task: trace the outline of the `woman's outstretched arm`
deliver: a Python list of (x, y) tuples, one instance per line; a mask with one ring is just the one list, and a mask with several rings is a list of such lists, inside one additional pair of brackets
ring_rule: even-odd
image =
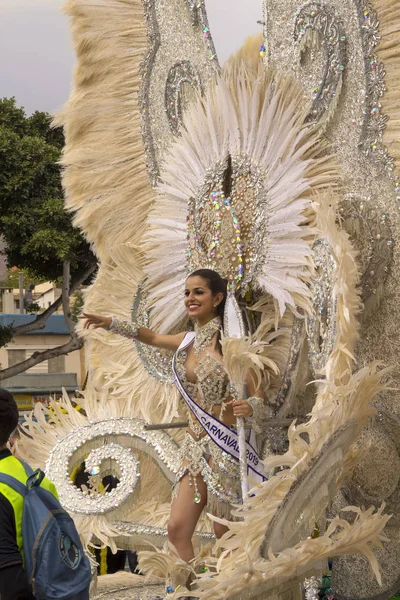
[(90, 327), (97, 328), (101, 328), (112, 331), (129, 338), (136, 339), (142, 343), (162, 349), (173, 351), (177, 350), (185, 335), (185, 332), (174, 335), (161, 335), (147, 328), (138, 325), (129, 321), (124, 321), (114, 317), (95, 314), (83, 313), (79, 318), (85, 320), (84, 327), (86, 330)]

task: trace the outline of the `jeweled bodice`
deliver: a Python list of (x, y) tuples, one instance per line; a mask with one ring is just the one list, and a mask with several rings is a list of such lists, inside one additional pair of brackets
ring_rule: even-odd
[(185, 348), (177, 352), (176, 363), (176, 371), (183, 385), (191, 397), (206, 410), (215, 405), (222, 403), (230, 396), (229, 381), (221, 361), (211, 354), (206, 352), (199, 360), (197, 367), (195, 369), (196, 383), (188, 381), (185, 364), (188, 348)]

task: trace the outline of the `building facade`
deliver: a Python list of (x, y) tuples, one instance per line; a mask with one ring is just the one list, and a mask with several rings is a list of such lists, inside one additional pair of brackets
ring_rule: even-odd
[[(29, 411), (39, 402), (47, 404), (50, 397), (59, 397), (62, 393), (62, 389), (66, 390), (70, 396), (74, 396), (75, 391), (81, 388), (85, 378), (84, 351), (80, 350), (39, 363), (26, 371), (8, 379), (0, 380), (0, 386), (5, 388), (12, 393), (19, 407), (21, 420), (24, 416), (24, 412)], [(41, 330), (15, 336), (11, 342), (5, 347), (0, 348), (0, 369), (5, 369), (15, 365), (27, 359), (36, 351), (42, 351), (60, 346), (68, 342), (70, 337), (68, 328), (63, 314), (55, 314), (48, 318), (45, 328)], [(28, 323), (35, 319), (35, 315), (11, 314), (0, 314), (0, 326), (6, 326), (12, 324), (16, 326)]]
[[(24, 303), (29, 304), (33, 302), (39, 306), (42, 312), (50, 306), (61, 296), (61, 289), (57, 287), (55, 283), (51, 282), (45, 282), (34, 286), (28, 286), (28, 288), (23, 290)], [(20, 292), (18, 288), (9, 288), (5, 287), (0, 289), (0, 313), (9, 314), (25, 313), (25, 306), (23, 306), (21, 311), (20, 300)], [(59, 308), (59, 312), (63, 311)]]

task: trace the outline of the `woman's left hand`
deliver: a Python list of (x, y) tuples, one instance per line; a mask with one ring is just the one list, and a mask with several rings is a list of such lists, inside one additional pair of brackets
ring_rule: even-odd
[(233, 411), (233, 415), (236, 417), (251, 417), (253, 414), (253, 410), (249, 403), (245, 400), (233, 400), (225, 404), (232, 405)]

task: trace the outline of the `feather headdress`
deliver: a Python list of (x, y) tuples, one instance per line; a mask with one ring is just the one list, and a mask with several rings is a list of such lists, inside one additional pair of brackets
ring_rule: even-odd
[(175, 143), (165, 164), (158, 196), (149, 218), (149, 232), (145, 235), (149, 300), (152, 304), (153, 325), (165, 332), (171, 330), (183, 317), (183, 308), (179, 297), (188, 273), (199, 267), (213, 268), (229, 280), (239, 294), (244, 295), (248, 289), (256, 289), (273, 296), (281, 316), (287, 306), (310, 310), (308, 287), (313, 271), (310, 249), (307, 239), (311, 232), (306, 225), (304, 213), (310, 202), (309, 194), (335, 184), (337, 173), (335, 163), (318, 140), (316, 132), (304, 127), (305, 113), (299, 88), (290, 78), (259, 72), (255, 80), (249, 77), (242, 66), (235, 69), (232, 65), (203, 98), (199, 97), (191, 103), (185, 116), (182, 136)]

